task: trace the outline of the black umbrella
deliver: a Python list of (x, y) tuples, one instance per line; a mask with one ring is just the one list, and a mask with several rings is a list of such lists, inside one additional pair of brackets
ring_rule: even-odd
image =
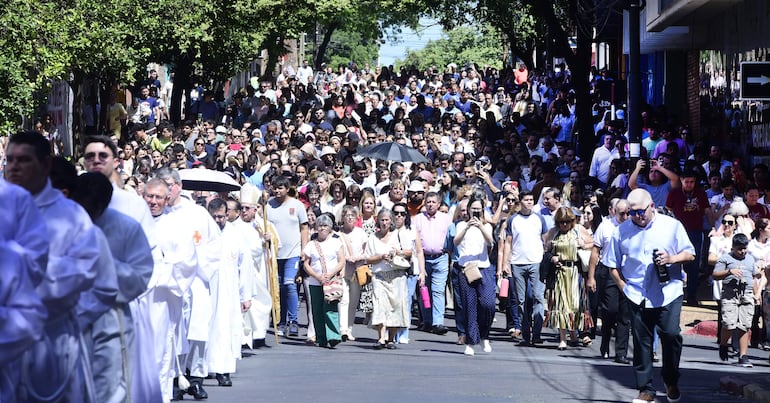
[(223, 192), (227, 192), (240, 190), (241, 186), (230, 176), (223, 172), (213, 170), (197, 168), (185, 169), (178, 171), (182, 180), (182, 186), (184, 190)]
[(391, 161), (410, 162), (418, 163), (423, 162), (429, 162), (427, 158), (420, 153), (417, 149), (394, 142), (383, 142), (366, 146), (359, 150), (358, 150), (357, 154), (362, 156)]

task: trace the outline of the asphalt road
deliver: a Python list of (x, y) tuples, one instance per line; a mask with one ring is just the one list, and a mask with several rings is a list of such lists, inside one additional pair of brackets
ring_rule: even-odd
[[(306, 345), (304, 341), (305, 328), (300, 329), (300, 339), (281, 338), (278, 346), (272, 334), (268, 335), (268, 346), (251, 351), (238, 364), (238, 372), (232, 375), (233, 387), (218, 387), (213, 379), (205, 380), (205, 386), (211, 402), (306, 402), (577, 402), (629, 402), (637, 395), (631, 366), (618, 364), (600, 358), (598, 340), (588, 347), (576, 347), (558, 352), (555, 331), (544, 329), (545, 344), (534, 347), (519, 346), (503, 333), (504, 317), (499, 313), (491, 340), (493, 351), (487, 354), (476, 348), (476, 356), (463, 356), (463, 347), (455, 345), (456, 335), (451, 332), (443, 336), (412, 330), (410, 343), (395, 350), (374, 350), (375, 332), (358, 323), (354, 329), (357, 340), (343, 343), (333, 350)], [(699, 336), (684, 336), (684, 349), (681, 365), (682, 402), (730, 402), (743, 400), (720, 390), (719, 378), (725, 375), (754, 375), (767, 372), (770, 367), (765, 353), (753, 349), (749, 351), (755, 368), (747, 369), (719, 362), (716, 346), (711, 338)], [(659, 402), (667, 402), (660, 374), (660, 363), (656, 363), (655, 380)]]

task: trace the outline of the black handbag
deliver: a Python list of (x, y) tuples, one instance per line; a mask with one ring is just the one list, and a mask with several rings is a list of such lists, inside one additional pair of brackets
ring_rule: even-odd
[(551, 290), (555, 289), (556, 275), (556, 268), (552, 261), (553, 254), (549, 252), (545, 252), (542, 261), (540, 265), (540, 281), (546, 284), (546, 289)]

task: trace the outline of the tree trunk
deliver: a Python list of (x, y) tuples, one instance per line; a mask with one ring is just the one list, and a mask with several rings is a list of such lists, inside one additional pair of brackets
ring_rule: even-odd
[[(528, 70), (533, 70), (535, 67), (534, 61), (532, 57), (532, 49), (525, 49), (515, 45), (515, 35), (511, 34), (507, 34), (508, 38), (511, 49), (512, 54), (514, 58), (518, 58), (526, 65)], [(517, 67), (515, 60), (511, 60), (511, 67), (515, 69)]]
[(325, 55), (326, 50), (330, 41), (332, 35), (339, 25), (339, 22), (333, 22), (325, 29), (323, 38), (316, 51), (316, 55), (314, 57), (314, 67), (315, 71), (320, 71)]
[[(170, 118), (174, 125), (178, 127), (182, 121), (182, 97), (185, 92), (189, 90), (192, 85), (192, 79), (191, 58), (187, 55), (183, 55), (178, 58), (174, 68), (174, 79), (171, 100)], [(190, 98), (188, 93), (184, 107), (186, 113), (185, 120), (195, 119), (189, 115)]]
[(73, 152), (81, 149), (84, 144), (84, 135), (83, 137), (84, 128), (82, 118), (82, 110), (81, 89), (84, 79), (84, 75), (80, 72), (76, 71), (72, 73), (73, 80), (69, 82), (69, 84), (73, 92), (72, 117), (72, 131), (73, 135), (72, 144)]

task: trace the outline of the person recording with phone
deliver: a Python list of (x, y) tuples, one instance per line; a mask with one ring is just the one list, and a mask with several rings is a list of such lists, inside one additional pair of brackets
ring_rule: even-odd
[[(631, 190), (639, 188), (646, 190), (651, 195), (652, 199), (656, 206), (665, 206), (668, 195), (671, 190), (679, 188), (681, 184), (678, 174), (666, 168), (655, 159), (648, 160), (644, 158), (640, 158), (637, 162), (635, 168), (631, 174), (628, 181), (628, 185)], [(647, 175), (640, 175), (645, 171)], [(640, 180), (640, 176), (644, 177)]]
[[(495, 315), (496, 281), (495, 268), (491, 265), (488, 253), (489, 248), (494, 244), (492, 224), (487, 223), (484, 217), (484, 200), (473, 195), (467, 203), (468, 219), (457, 223), (456, 232), (453, 243), (457, 247), (459, 258), (456, 264), (463, 268), (464, 277), (458, 283), (463, 305), (466, 332), (464, 354), (473, 356), (475, 353), (472, 346), (483, 343), (484, 352), (492, 352), (489, 340), (489, 332)], [(466, 271), (474, 264), (480, 273), (480, 278), (473, 280)]]

